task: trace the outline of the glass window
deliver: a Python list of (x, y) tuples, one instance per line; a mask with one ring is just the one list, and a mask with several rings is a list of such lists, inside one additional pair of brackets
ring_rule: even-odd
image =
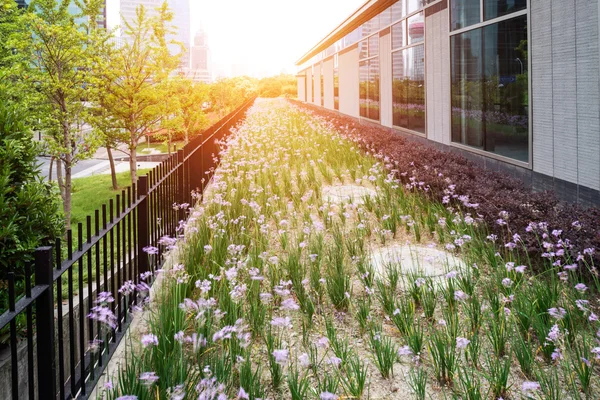
[(369, 38), (369, 47), (368, 51), (369, 57), (371, 57), (379, 55), (379, 36), (380, 35), (376, 34)]
[(425, 134), (425, 80), (424, 46), (420, 45), (392, 53), (393, 90), (393, 125), (401, 127)]
[(321, 106), (324, 106), (324, 72), (323, 65), (321, 62), (320, 71), (320, 102)]
[(375, 120), (380, 120), (379, 109), (380, 87), (379, 80), (380, 82), (379, 58), (377, 57), (369, 60), (369, 75), (368, 98), (368, 118)]
[(359, 64), (359, 91), (360, 113), (360, 117), (368, 117), (367, 110), (368, 81), (369, 79), (369, 69), (368, 71), (369, 61), (361, 61)]
[(405, 24), (407, 23), (404, 21), (400, 21), (402, 22), (396, 24), (392, 26), (392, 48), (397, 48), (402, 47), (406, 45), (405, 41), (406, 33)]
[(422, 0), (406, 0), (407, 6), (407, 14), (409, 14), (413, 12), (418, 10), (418, 9), (422, 8), (424, 1)]
[(495, 0), (484, 0), (484, 12), (485, 20), (487, 20), (502, 16), (510, 13), (526, 9), (527, 5), (527, 0), (505, 0), (501, 1)]
[[(481, 22), (480, 7), (480, 0), (451, 0), (451, 14), (450, 29), (453, 30), (459, 29)], [(499, 0), (493, 0), (497, 2)]]
[(334, 57), (333, 83), (334, 87), (333, 89), (334, 97), (334, 108), (335, 110), (339, 110), (339, 61), (337, 53)]
[(425, 34), (424, 25), (424, 17), (423, 12), (421, 12), (407, 19), (408, 31), (408, 45), (412, 44), (419, 43), (424, 41), (424, 32)]
[(375, 120), (379, 120), (379, 62), (378, 57), (365, 61), (359, 62), (359, 81), (360, 103), (360, 116), (366, 118)]
[(392, 23), (393, 22), (395, 22), (399, 20), (404, 17), (404, 0), (398, 0), (396, 3), (391, 6)]
[(391, 7), (389, 7), (389, 8), (382, 12), (379, 17), (380, 17), (380, 29), (381, 29), (390, 25), (392, 21), (391, 20)]
[(362, 59), (367, 58), (369, 53), (368, 50), (368, 40), (364, 40), (364, 41), (359, 42), (358, 48), (359, 46), (359, 58)]
[(529, 160), (528, 98), (527, 43), (527, 20), (525, 15), (457, 35), (451, 37), (452, 75), (452, 141), (525, 162)]
[(379, 30), (380, 28), (380, 19), (379, 15), (375, 15), (370, 21), (371, 34)]

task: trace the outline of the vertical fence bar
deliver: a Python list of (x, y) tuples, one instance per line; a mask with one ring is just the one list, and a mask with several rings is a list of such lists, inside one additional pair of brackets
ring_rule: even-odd
[[(27, 337), (28, 359), (28, 391), (30, 400), (35, 398), (34, 364), (34, 352), (33, 333), (34, 335), (33, 326), (33, 308), (31, 305), (27, 307)], [(25, 266), (25, 278), (26, 298), (32, 298), (31, 265), (28, 261)], [(62, 393), (64, 393), (64, 387)]]
[(37, 298), (36, 303), (37, 344), (38, 372), (38, 393), (39, 399), (45, 399), (49, 397), (55, 397), (56, 390), (55, 389), (56, 376), (54, 342), (55, 344), (54, 331), (54, 306), (53, 287), (52, 246), (38, 248), (35, 253), (35, 282), (37, 286), (48, 285), (43, 294)]
[[(19, 400), (18, 360), (17, 343), (17, 329), (16, 320), (14, 317), (10, 322), (10, 339), (11, 361), (11, 391), (13, 400)], [(8, 275), (9, 297), (8, 295), (9, 303), (9, 311), (14, 312), (15, 310), (15, 300), (16, 295), (15, 290), (15, 276), (14, 272), (9, 272)]]
[[(184, 164), (185, 166), (184, 157), (184, 151), (180, 149), (177, 153), (176, 179), (175, 185), (177, 190), (177, 199), (179, 203), (187, 203), (185, 196), (185, 185), (184, 181), (185, 177)], [(178, 219), (184, 219), (180, 210), (179, 216), (178, 214)]]
[(138, 275), (149, 271), (148, 257), (144, 253), (143, 249), (149, 245), (148, 218), (148, 176), (143, 176), (139, 178), (138, 185), (138, 197), (140, 201), (137, 213), (138, 224), (137, 228), (138, 250)]
[[(119, 279), (121, 266), (121, 233), (120, 226), (121, 228), (120, 221), (116, 223), (113, 229), (116, 231), (116, 248), (115, 252), (116, 256), (116, 263), (115, 261), (116, 272), (113, 272), (111, 279), (113, 288), (112, 293), (116, 303), (118, 332), (122, 332), (121, 309), (121, 300), (119, 295), (117, 292), (119, 283)], [(115, 203), (116, 205), (116, 217), (118, 221), (121, 214), (120, 205), (121, 203), (119, 194), (117, 194)]]
[[(56, 303), (57, 307), (57, 313), (58, 335), (59, 339), (58, 344), (58, 353), (59, 385), (59, 390), (61, 398), (65, 397), (64, 355), (64, 345), (63, 341), (64, 337), (63, 330), (62, 293), (62, 276), (56, 280), (57, 289), (56, 287), (57, 301)], [(57, 237), (55, 249), (56, 257), (56, 269), (61, 270), (61, 239)]]
[[(98, 293), (102, 292), (101, 287), (101, 274), (100, 241), (98, 241), (95, 246), (95, 271), (96, 293), (98, 296)], [(100, 340), (100, 342), (95, 343), (94, 348), (98, 355), (98, 363), (101, 367), (103, 362), (102, 353), (102, 339), (100, 335), (101, 327), (100, 323), (101, 322), (97, 321), (96, 326), (96, 334), (93, 340)], [(94, 215), (95, 217), (95, 227), (94, 236), (98, 237), (100, 233), (100, 212), (97, 208)]]
[[(85, 394), (85, 324), (84, 293), (84, 282), (83, 278), (84, 272), (83, 261), (84, 257), (80, 256), (78, 262), (78, 270), (79, 274), (78, 281), (79, 303), (79, 362), (80, 368), (79, 387), (82, 394)], [(78, 223), (78, 251), (81, 252), (83, 244), (83, 223)]]
[[(74, 304), (74, 288), (73, 265), (68, 270), (68, 283), (69, 303), (69, 333), (70, 355), (70, 371), (71, 393), (71, 397), (74, 397), (77, 392), (75, 376), (76, 372), (76, 350)], [(67, 244), (68, 260), (72, 262), (73, 256), (73, 243), (72, 230), (67, 230)]]

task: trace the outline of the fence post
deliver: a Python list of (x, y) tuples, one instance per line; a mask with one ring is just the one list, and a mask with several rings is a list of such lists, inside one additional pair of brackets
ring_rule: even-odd
[[(54, 313), (52, 253), (53, 248), (49, 246), (38, 248), (35, 252), (35, 285), (48, 285), (43, 294), (38, 297), (36, 301), (36, 312), (38, 375), (38, 393), (40, 399), (44, 398), (55, 397), (56, 370), (55, 353)], [(85, 312), (82, 308), (81, 312)]]
[[(185, 164), (184, 159), (184, 150), (179, 150), (177, 153), (177, 186), (176, 190), (177, 194), (177, 203), (181, 204), (186, 202), (185, 190), (184, 177), (184, 168)], [(184, 210), (179, 210), (178, 216), (178, 220), (182, 220), (184, 217)]]
[(138, 182), (138, 197), (141, 201), (138, 207), (138, 212), (137, 216), (138, 220), (137, 232), (138, 244), (138, 274), (142, 274), (149, 271), (149, 264), (148, 255), (144, 254), (143, 249), (149, 245), (148, 200), (148, 176), (140, 176)]

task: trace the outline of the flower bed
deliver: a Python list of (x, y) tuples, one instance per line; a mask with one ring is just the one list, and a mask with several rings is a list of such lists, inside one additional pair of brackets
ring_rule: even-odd
[[(505, 246), (488, 230), (471, 198), (452, 199), (455, 191), (447, 181), (445, 188), (453, 206), (432, 198), (433, 187), (415, 177), (405, 177), (391, 159), (366, 154), (344, 136), (358, 138), (349, 130), (276, 100), (256, 103), (243, 126), (224, 145), (221, 164), (201, 204), (192, 211), (177, 244), (166, 238), (162, 241), (177, 248), (181, 264), (161, 272), (162, 284), (149, 303), (148, 330), (134, 344), (131, 356), (105, 394), (108, 398), (171, 399), (215, 399), (460, 398), (562, 398), (566, 396), (595, 398), (598, 393), (597, 305), (595, 299), (598, 288), (583, 284), (581, 270), (593, 267), (593, 259), (586, 253), (576, 263), (560, 231), (547, 231), (546, 224), (530, 224), (531, 232), (548, 251), (566, 253), (550, 259), (527, 253), (520, 237), (512, 236), (514, 246)], [(462, 260), (439, 277), (401, 269), (402, 265), (390, 261), (380, 273), (369, 260), (378, 249), (410, 243), (448, 252)], [(371, 189), (361, 202), (325, 202), (322, 187), (351, 184)], [(548, 273), (536, 276), (530, 265), (544, 263)], [(556, 257), (568, 259), (571, 266), (551, 265)], [(507, 216), (502, 212), (501, 235), (508, 233)]]
[[(540, 247), (536, 237), (527, 233), (530, 222), (541, 222), (547, 225), (549, 230), (560, 230), (562, 239), (568, 240), (571, 252), (576, 256), (589, 248), (600, 248), (600, 211), (596, 208), (584, 209), (573, 204), (562, 203), (550, 192), (537, 192), (525, 187), (523, 183), (502, 173), (487, 170), (456, 154), (440, 151), (404, 138), (385, 129), (370, 125), (362, 125), (355, 119), (314, 106), (303, 104), (301, 105), (336, 126), (343, 127), (351, 139), (357, 141), (363, 149), (373, 154), (380, 154), (392, 160), (397, 171), (396, 176), (404, 184), (409, 184), (411, 179), (426, 183), (428, 195), (433, 199), (451, 205), (469, 203), (479, 205), (471, 211), (480, 216), (486, 223), (491, 232), (510, 243), (512, 234), (518, 233), (522, 235), (521, 239), (527, 252), (537, 256), (547, 252)], [(499, 213), (505, 211), (508, 215), (507, 220), (500, 223)], [(596, 266), (600, 261), (600, 254), (593, 253)], [(451, 185), (454, 189), (452, 194), (447, 193)], [(593, 274), (599, 274), (594, 268)], [(540, 267), (537, 262), (534, 267)]]

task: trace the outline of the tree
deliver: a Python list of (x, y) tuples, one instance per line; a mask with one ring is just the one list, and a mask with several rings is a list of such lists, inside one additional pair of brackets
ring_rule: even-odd
[(25, 263), (32, 261), (34, 250), (39, 246), (60, 235), (64, 226), (61, 210), (60, 197), (55, 186), (43, 181), (36, 158), (39, 149), (33, 140), (31, 132), (24, 123), (25, 117), (23, 111), (17, 111), (15, 105), (0, 102), (0, 279), (6, 279), (6, 273), (12, 271), (23, 276)]
[(221, 79), (214, 82), (211, 86), (210, 96), (213, 110), (217, 112), (221, 118), (242, 104), (246, 99), (257, 91), (257, 83), (254, 79), (246, 77), (234, 77), (236, 78)]
[(203, 83), (195, 83), (188, 79), (183, 77), (178, 77), (171, 80), (169, 86), (170, 98), (173, 99), (168, 110), (170, 118), (166, 119), (162, 126), (166, 131), (171, 132), (168, 138), (172, 136), (183, 139), (186, 145), (190, 139), (198, 135), (207, 124), (207, 119), (203, 108), (209, 99), (209, 86)]
[(137, 180), (137, 166), (136, 149), (140, 139), (157, 131), (168, 112), (168, 75), (179, 66), (180, 56), (169, 54), (167, 36), (173, 32), (169, 24), (174, 16), (164, 1), (155, 17), (149, 17), (144, 6), (138, 6), (135, 21), (125, 21), (126, 34), (129, 38), (121, 46), (117, 47), (104, 68), (98, 81), (100, 91), (94, 107), (103, 109), (112, 125), (106, 133), (110, 135), (112, 141), (125, 144), (130, 158), (130, 170), (132, 184)]
[[(27, 60), (19, 65), (21, 80), (28, 85), (41, 123), (48, 152), (57, 160), (57, 173), (67, 228), (70, 227), (72, 178), (72, 169), (80, 160), (91, 157), (97, 144), (93, 135), (83, 131), (88, 110), (86, 101), (93, 97), (95, 88), (91, 83), (91, 74), (98, 56), (99, 43), (107, 38), (97, 30), (89, 31), (95, 22), (84, 25), (75, 24), (74, 17), (68, 13), (69, 0), (34, 0), (22, 17), (25, 28), (20, 34), (12, 36), (9, 44), (19, 52), (28, 55)], [(92, 16), (92, 9), (87, 9), (89, 21), (96, 21), (99, 9)]]

